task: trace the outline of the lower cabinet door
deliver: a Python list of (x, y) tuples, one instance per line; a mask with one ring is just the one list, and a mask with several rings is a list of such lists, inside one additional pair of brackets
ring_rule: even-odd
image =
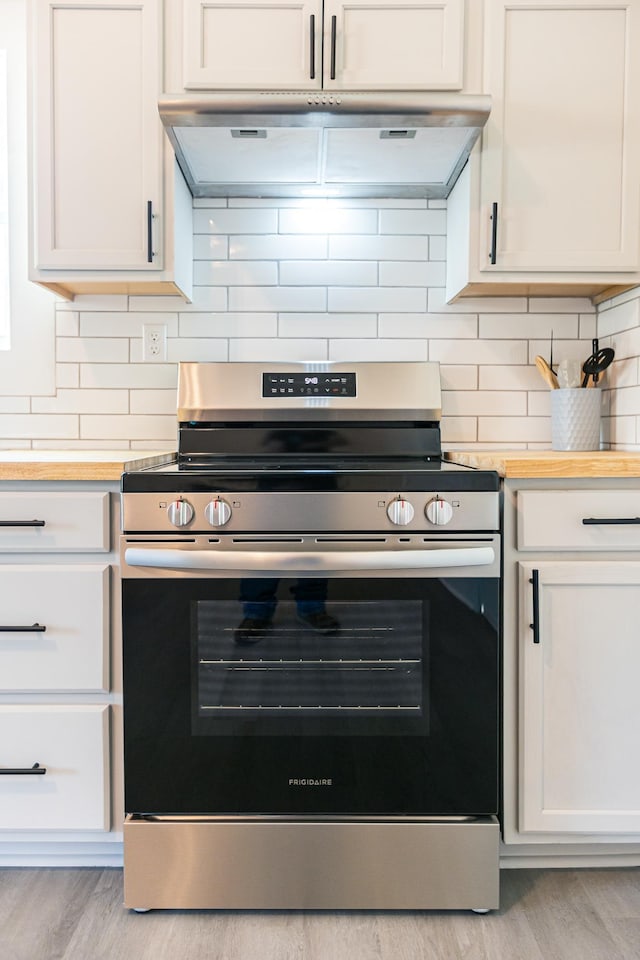
[(109, 761), (109, 705), (20, 705), (0, 705), (0, 830), (40, 830), (107, 831), (110, 826), (108, 765)]
[(640, 637), (638, 623), (640, 608), (640, 562), (543, 561), (520, 564), (519, 645), (520, 680), (519, 741), (519, 829), (524, 842), (545, 842), (545, 837), (535, 834), (611, 834), (640, 834)]

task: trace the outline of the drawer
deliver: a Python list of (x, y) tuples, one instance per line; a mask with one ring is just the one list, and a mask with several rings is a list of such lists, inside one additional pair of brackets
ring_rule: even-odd
[(109, 550), (109, 494), (104, 492), (69, 491), (65, 492), (12, 492), (0, 493), (0, 552), (105, 552)]
[(612, 489), (601, 490), (527, 490), (517, 492), (517, 545), (519, 550), (571, 551), (640, 550), (640, 491)]
[[(0, 709), (0, 830), (78, 830), (107, 831), (110, 825), (108, 767), (108, 705), (51, 706), (3, 705)], [(31, 770), (35, 764), (47, 771), (43, 774), (6, 772), (10, 770)]]
[(100, 692), (109, 689), (108, 655), (109, 651), (109, 566), (96, 564), (63, 565), (0, 565), (0, 690), (5, 692), (36, 691), (62, 692), (67, 691)]

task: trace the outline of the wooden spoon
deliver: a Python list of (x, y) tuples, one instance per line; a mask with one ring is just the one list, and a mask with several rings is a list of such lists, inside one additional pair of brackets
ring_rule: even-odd
[(547, 384), (552, 389), (558, 389), (559, 387), (558, 381), (556, 376), (545, 359), (540, 356), (536, 356), (535, 361), (536, 366), (542, 377)]

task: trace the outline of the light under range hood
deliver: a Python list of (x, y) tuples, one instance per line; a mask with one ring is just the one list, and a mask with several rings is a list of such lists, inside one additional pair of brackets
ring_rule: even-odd
[(374, 93), (334, 91), (286, 93), (220, 93), (164, 97), (159, 101), (159, 113), (193, 197), (370, 197), (447, 198), (490, 114), (490, 96), (438, 92)]

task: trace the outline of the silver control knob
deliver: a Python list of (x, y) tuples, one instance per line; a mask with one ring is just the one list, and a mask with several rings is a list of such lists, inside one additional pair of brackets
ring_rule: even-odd
[(425, 511), (426, 517), (433, 525), (445, 525), (449, 523), (453, 516), (453, 509), (450, 503), (440, 497), (435, 497), (426, 504)]
[(232, 512), (231, 508), (227, 502), (221, 499), (216, 499), (209, 502), (205, 509), (205, 516), (207, 521), (211, 526), (218, 527), (224, 526), (228, 522), (231, 517)]
[(185, 500), (177, 500), (170, 503), (167, 507), (167, 514), (170, 523), (176, 527), (183, 527), (189, 524), (193, 518), (194, 514), (194, 510), (191, 504)]
[(389, 519), (393, 524), (403, 526), (409, 524), (412, 520), (414, 516), (414, 508), (408, 500), (399, 497), (388, 504), (387, 509), (387, 515)]

